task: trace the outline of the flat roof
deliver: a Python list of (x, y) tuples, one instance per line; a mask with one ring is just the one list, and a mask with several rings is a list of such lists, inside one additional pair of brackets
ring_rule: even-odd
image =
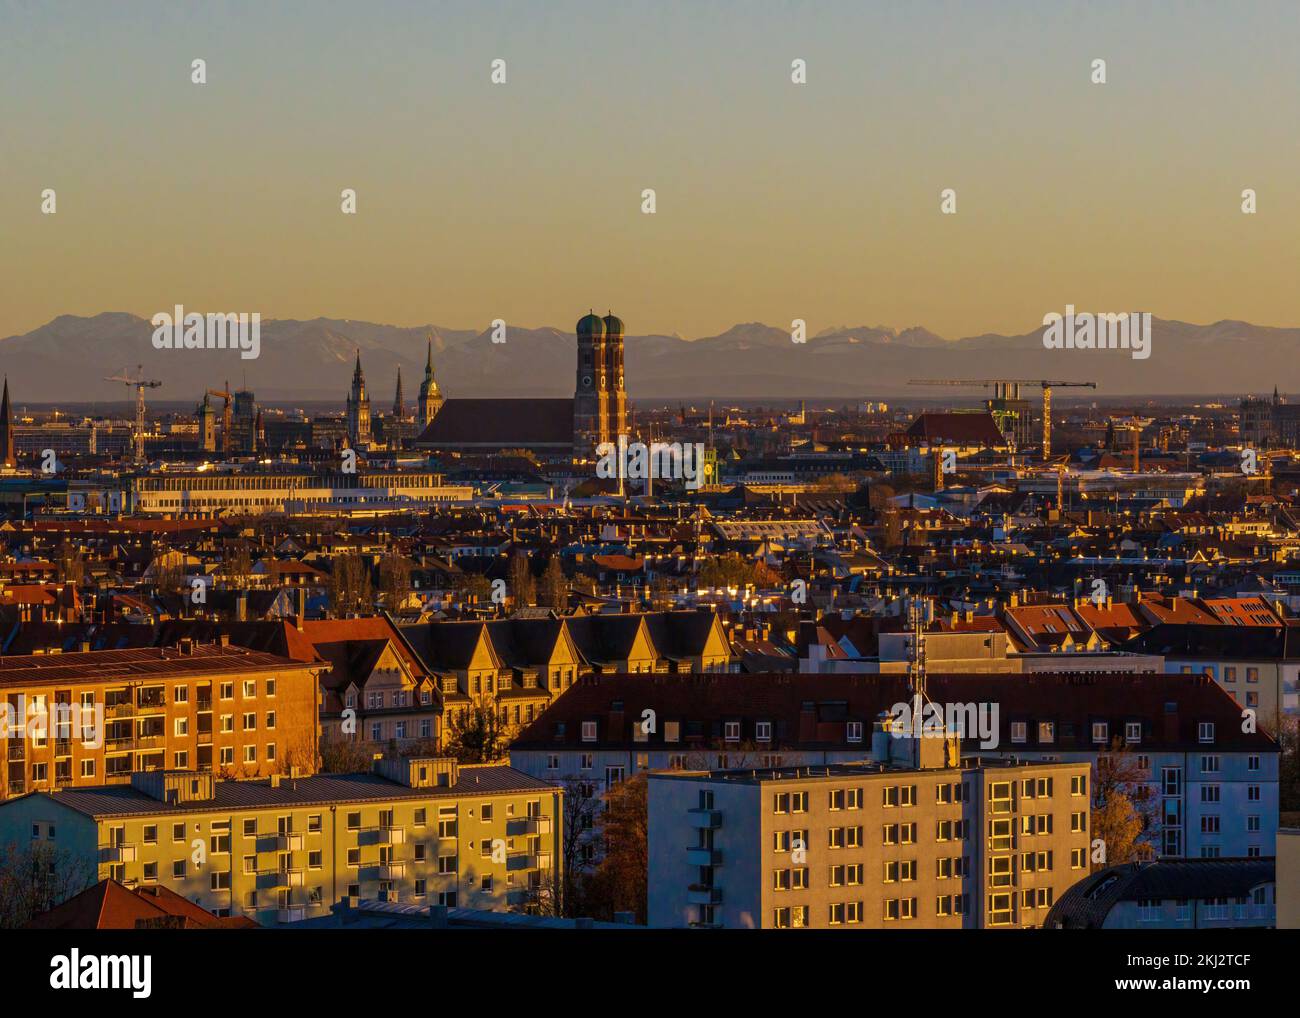
[(868, 759), (827, 764), (778, 767), (742, 768), (719, 770), (669, 771), (651, 771), (647, 777), (654, 779), (669, 779), (740, 784), (756, 784), (840, 780), (848, 778), (915, 776), (940, 773), (962, 774), (985, 769), (1010, 770), (1019, 769), (1040, 770), (1045, 769), (1090, 768), (1088, 761), (1038, 761), (996, 757), (964, 756), (957, 767), (936, 767), (918, 768), (911, 766), (888, 764)]
[[(372, 773), (318, 775), (304, 778), (283, 778), (277, 787), (268, 779), (252, 781), (221, 780), (214, 782), (214, 798), (180, 803), (166, 803), (128, 784), (70, 788), (34, 793), (95, 819), (155, 815), (174, 815), (339, 804), (364, 804), (378, 802), (464, 798), (482, 795), (552, 791), (560, 787), (504, 765), (461, 766), (456, 785), (413, 788)], [(9, 800), (5, 806), (29, 797), (25, 796)]]

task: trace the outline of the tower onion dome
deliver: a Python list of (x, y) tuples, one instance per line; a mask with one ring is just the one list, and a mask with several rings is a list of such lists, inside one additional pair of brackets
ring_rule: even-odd
[(576, 332), (579, 337), (603, 338), (605, 334), (605, 321), (593, 313), (589, 313), (578, 321), (576, 328)]
[(619, 318), (610, 314), (603, 319), (605, 331), (607, 337), (615, 336), (622, 337), (624, 334), (624, 322)]

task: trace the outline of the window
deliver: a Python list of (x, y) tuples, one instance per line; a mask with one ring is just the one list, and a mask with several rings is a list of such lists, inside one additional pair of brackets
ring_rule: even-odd
[(1038, 727), (1038, 742), (1041, 744), (1050, 744), (1054, 743), (1055, 737), (1055, 722), (1039, 722)]
[(741, 724), (737, 721), (728, 721), (724, 723), (724, 735), (725, 741), (732, 742), (736, 742), (740, 740), (740, 734)]
[(1101, 721), (1094, 721), (1091, 726), (1092, 732), (1092, 742), (1099, 744), (1104, 744), (1108, 742), (1109, 734), (1109, 726), (1107, 722)]
[(1083, 796), (1087, 794), (1087, 775), (1074, 775), (1071, 779), (1071, 796)]
[(581, 739), (585, 742), (592, 742), (596, 741), (597, 735), (597, 723), (594, 721), (583, 721), (581, 725)]
[(173, 828), (172, 839), (174, 843), (179, 842), (184, 842), (186, 839), (186, 827), (184, 823), (174, 823)]
[(861, 743), (863, 740), (864, 727), (862, 722), (858, 721), (847, 722), (847, 741), (851, 743)]
[(1142, 722), (1127, 722), (1125, 726), (1125, 739), (1128, 744), (1133, 745), (1140, 744), (1142, 736)]
[(763, 722), (757, 722), (755, 728), (755, 740), (761, 742), (771, 742), (772, 728), (771, 722)]
[(1215, 740), (1215, 726), (1213, 722), (1200, 722), (1198, 725), (1198, 741), (1202, 743), (1213, 743)]

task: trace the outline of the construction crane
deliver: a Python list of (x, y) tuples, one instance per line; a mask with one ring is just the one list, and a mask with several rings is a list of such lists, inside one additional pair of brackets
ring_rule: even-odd
[(206, 389), (207, 395), (222, 398), (224, 402), (222, 422), (223, 426), (221, 450), (223, 454), (229, 454), (231, 450), (232, 409), (233, 393), (229, 391), (229, 384), (226, 380), (224, 390)]
[(1026, 379), (925, 379), (909, 381), (911, 385), (941, 386), (994, 387), (994, 400), (1018, 400), (1020, 386), (1039, 386), (1042, 391), (1042, 460), (1049, 461), (1051, 454), (1051, 389), (1058, 387), (1078, 387), (1097, 388), (1096, 382)]
[(143, 464), (145, 459), (145, 405), (144, 392), (145, 388), (156, 388), (162, 385), (161, 381), (144, 378), (143, 365), (137, 365), (137, 377), (133, 378), (128, 375), (125, 367), (119, 375), (106, 378), (107, 381), (123, 383), (136, 389), (136, 417), (134, 441), (134, 460), (137, 465)]

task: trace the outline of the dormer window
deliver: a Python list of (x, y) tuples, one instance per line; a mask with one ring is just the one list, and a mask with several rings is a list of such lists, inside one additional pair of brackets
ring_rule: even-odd
[(1055, 739), (1055, 723), (1045, 721), (1038, 724), (1038, 743), (1045, 745), (1054, 743)]
[(585, 742), (592, 742), (596, 741), (597, 735), (597, 725), (595, 721), (583, 721), (581, 729), (581, 739)]
[(1109, 727), (1107, 722), (1092, 722), (1092, 742), (1099, 744), (1104, 744), (1108, 742), (1109, 734)]
[(738, 742), (740, 738), (741, 725), (739, 721), (727, 721), (724, 725), (724, 736), (726, 741), (731, 742)]
[(1022, 721), (1017, 722), (1012, 722), (1010, 726), (1010, 736), (1012, 743), (1025, 743), (1027, 740), (1027, 723)]
[(863, 739), (863, 723), (859, 721), (851, 721), (846, 723), (846, 729), (847, 741), (851, 743), (861, 743)]
[(1200, 722), (1198, 725), (1198, 741), (1202, 743), (1213, 743), (1215, 740), (1215, 726), (1213, 722)]
[(755, 735), (756, 741), (763, 742), (771, 742), (772, 728), (771, 722), (757, 722), (755, 728)]
[(1127, 744), (1133, 745), (1137, 745), (1141, 743), (1142, 733), (1142, 722), (1127, 722), (1125, 728), (1125, 740)]

